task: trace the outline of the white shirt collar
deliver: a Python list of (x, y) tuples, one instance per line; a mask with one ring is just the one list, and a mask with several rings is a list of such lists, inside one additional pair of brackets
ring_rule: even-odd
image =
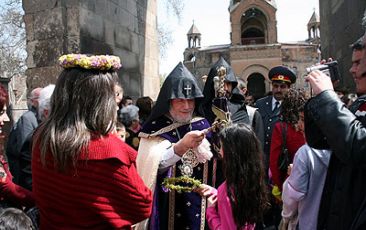
[[(272, 99), (272, 111), (274, 109), (277, 101), (273, 96)], [(279, 107), (281, 105), (282, 101), (278, 101), (279, 103)]]

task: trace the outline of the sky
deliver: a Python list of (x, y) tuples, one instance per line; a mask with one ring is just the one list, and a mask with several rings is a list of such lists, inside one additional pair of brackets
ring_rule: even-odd
[[(166, 7), (161, 3), (165, 1), (159, 1), (158, 10), (158, 21), (171, 32), (172, 41), (165, 53), (165, 57), (160, 59), (160, 64), (159, 73), (163, 75), (169, 74), (178, 63), (183, 60), (183, 53), (188, 44), (187, 37), (187, 33), (192, 25), (193, 21), (198, 29), (201, 33), (201, 47), (212, 45), (226, 44), (230, 44), (230, 18), (228, 9), (230, 0), (184, 0), (184, 5), (181, 20), (178, 20), (173, 14), (166, 10)], [(277, 18), (277, 34), (278, 42), (286, 42), (303, 41), (308, 38), (307, 25), (314, 11), (319, 12), (319, 0), (276, 0), (277, 8), (276, 16)]]

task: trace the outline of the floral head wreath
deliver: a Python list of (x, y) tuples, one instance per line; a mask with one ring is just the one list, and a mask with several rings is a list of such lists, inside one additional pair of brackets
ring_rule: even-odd
[(107, 70), (117, 70), (122, 66), (120, 62), (120, 58), (116, 56), (108, 55), (95, 55), (91, 56), (83, 54), (66, 54), (68, 55), (64, 55), (59, 58), (59, 62), (60, 66), (66, 69), (68, 68), (72, 68), (77, 67), (86, 69)]

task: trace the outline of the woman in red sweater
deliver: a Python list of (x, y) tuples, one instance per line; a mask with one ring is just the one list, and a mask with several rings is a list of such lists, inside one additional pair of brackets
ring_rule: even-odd
[(282, 185), (287, 177), (287, 170), (279, 170), (279, 159), (284, 141), (283, 134), (283, 130), (286, 137), (286, 146), (288, 150), (289, 158), (291, 164), (295, 154), (300, 147), (305, 144), (304, 129), (304, 115), (303, 113), (306, 100), (304, 93), (297, 90), (291, 89), (285, 97), (281, 105), (281, 116), (280, 120), (274, 126), (271, 143), (270, 154), (270, 169), (272, 176), (272, 180), (274, 187), (272, 191), (273, 195), (277, 198), (281, 198)]
[[(4, 207), (9, 206), (14, 206), (20, 208), (24, 207), (29, 208), (33, 207), (35, 204), (33, 197), (32, 192), (17, 185), (12, 182), (12, 175), (9, 170), (8, 164), (4, 156), (3, 152), (3, 148), (1, 145), (0, 156), (0, 206)], [(7, 112), (8, 93), (4, 87), (1, 84), (0, 87), (0, 138), (3, 138), (2, 131), (2, 127), (4, 126), (4, 122), (8, 122), (9, 118), (6, 112)]]
[(40, 228), (49, 230), (56, 229), (130, 229), (132, 225), (149, 217), (152, 203), (151, 191), (146, 187), (136, 171), (136, 152), (117, 137), (110, 133), (115, 129), (116, 117), (116, 105), (114, 89), (118, 77), (116, 71), (120, 66), (119, 58), (114, 56), (91, 56), (71, 54), (60, 57), (60, 65), (65, 68), (58, 78), (51, 102), (51, 110), (49, 116), (36, 132), (33, 147), (32, 171), (33, 175), (33, 192), (40, 211)]

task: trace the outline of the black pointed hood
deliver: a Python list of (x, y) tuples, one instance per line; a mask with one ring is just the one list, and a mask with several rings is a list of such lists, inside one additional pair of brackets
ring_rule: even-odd
[(245, 100), (244, 96), (242, 95), (237, 87), (238, 83), (237, 79), (231, 67), (226, 61), (223, 57), (220, 57), (218, 61), (212, 66), (210, 70), (203, 90), (204, 98), (202, 104), (201, 111), (200, 109), (201, 114), (204, 114), (205, 118), (212, 122), (215, 116), (211, 110), (212, 102), (215, 97), (214, 82), (214, 77), (218, 75), (217, 70), (221, 67), (226, 67), (226, 72), (225, 81), (232, 83), (232, 89), (231, 96), (229, 100), (234, 103), (243, 104)]
[(225, 81), (232, 83), (234, 89), (237, 86), (238, 82), (234, 73), (231, 66), (229, 65), (225, 59), (221, 56), (217, 62), (212, 66), (209, 72), (207, 80), (205, 85), (205, 89), (206, 87), (207, 82), (210, 82), (212, 85), (212, 89), (213, 87), (213, 79), (216, 75), (217, 77), (217, 71), (220, 67), (224, 67), (226, 68), (226, 72)]
[(238, 82), (234, 73), (231, 67), (226, 61), (223, 57), (220, 57), (218, 61), (212, 66), (209, 72), (204, 88), (203, 93), (205, 98), (203, 104), (211, 103), (215, 96), (214, 83), (214, 77), (218, 75), (217, 70), (222, 66), (226, 68), (226, 72), (225, 81), (231, 82), (232, 84), (233, 92), (236, 87), (238, 83)]
[(147, 123), (169, 112), (170, 104), (170, 100), (178, 98), (189, 99), (196, 99), (196, 107), (197, 109), (200, 100), (203, 96), (202, 92), (199, 87), (196, 79), (184, 65), (181, 61), (167, 77), (164, 82), (161, 88), (156, 102), (149, 117), (146, 122)]

